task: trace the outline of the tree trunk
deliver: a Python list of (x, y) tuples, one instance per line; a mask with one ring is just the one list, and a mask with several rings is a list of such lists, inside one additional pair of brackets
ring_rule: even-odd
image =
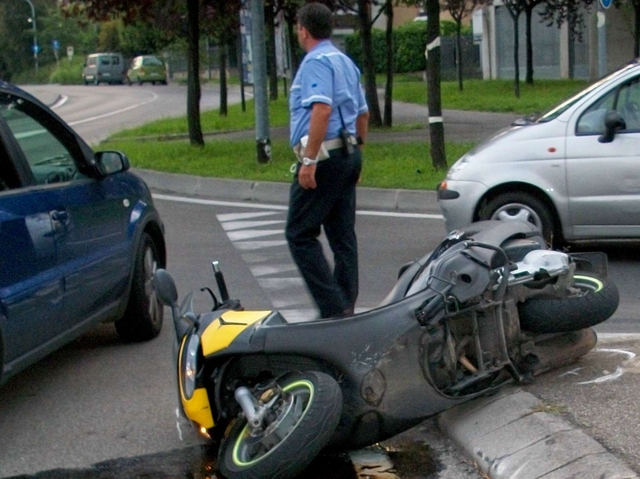
[(533, 57), (532, 34), (532, 17), (533, 9), (528, 7), (525, 11), (526, 29), (526, 84), (533, 85)]
[(367, 0), (358, 0), (358, 14), (362, 44), (363, 58), (363, 64), (365, 83), (365, 94), (369, 109), (369, 126), (378, 127), (382, 126), (382, 121), (377, 92), (375, 64), (373, 53), (371, 27), (371, 23), (369, 11), (369, 4)]
[(386, 56), (387, 60), (386, 65), (386, 84), (384, 102), (384, 115), (383, 126), (389, 128), (392, 126), (392, 108), (393, 86), (394, 60), (393, 29), (393, 0), (387, 0), (385, 5), (387, 18), (386, 33)]
[(290, 64), (291, 72), (291, 79), (295, 78), (296, 73), (299, 65), (299, 59), (297, 53), (298, 43), (297, 36), (295, 30), (295, 22), (287, 17), (287, 34), (289, 46), (290, 57), (291, 65)]
[(444, 169), (447, 167), (445, 151), (443, 122), (442, 118), (441, 97), (441, 52), (439, 44), (440, 38), (440, 9), (439, 0), (426, 0), (427, 26), (427, 73), (429, 128), (430, 138), (430, 151), (432, 159), (432, 164), (435, 169)]
[(226, 73), (227, 65), (227, 45), (221, 44), (219, 46), (219, 70), (220, 92), (220, 103), (219, 112), (220, 116), (226, 117), (228, 114), (228, 100), (227, 77)]
[(199, 28), (199, 0), (187, 0), (188, 18), (188, 78), (187, 101), (187, 115), (190, 144), (193, 146), (204, 146), (204, 142), (201, 125), (200, 110), (200, 100), (201, 96), (200, 77), (199, 44), (200, 35)]
[(634, 39), (635, 37), (634, 46), (634, 58), (638, 58), (640, 55), (640, 4), (637, 0), (633, 2), (635, 15), (634, 22)]
[(265, 27), (266, 41), (267, 63), (267, 73), (269, 80), (269, 99), (275, 101), (278, 97), (278, 78), (276, 52), (275, 41), (275, 14), (272, 2), (265, 2)]
[(518, 24), (519, 12), (518, 15), (512, 16), (514, 23), (514, 93), (516, 98), (520, 98), (520, 93), (519, 60), (519, 45)]
[(456, 70), (458, 82), (458, 87), (460, 92), (464, 91), (463, 90), (462, 55), (461, 27), (461, 19), (456, 22)]
[(246, 112), (245, 84), (244, 79), (244, 74), (245, 76), (243, 61), (242, 37), (239, 35), (236, 41), (236, 45), (237, 53), (239, 73), (240, 84), (241, 104), (241, 108), (242, 112)]

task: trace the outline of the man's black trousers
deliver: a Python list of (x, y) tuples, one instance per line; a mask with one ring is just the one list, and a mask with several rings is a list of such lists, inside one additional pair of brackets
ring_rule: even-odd
[[(291, 253), (320, 311), (321, 317), (326, 318), (340, 315), (354, 308), (358, 293), (358, 257), (355, 230), (356, 187), (362, 167), (361, 151), (354, 147), (354, 152), (348, 155), (339, 150), (330, 151), (330, 158), (317, 163), (315, 176), (317, 188), (305, 190), (298, 184), (298, 164), (290, 192), (290, 202), (286, 230), (286, 236)], [(322, 226), (334, 256), (334, 267), (333, 272), (323, 253), (321, 244), (318, 239), (321, 231)]]

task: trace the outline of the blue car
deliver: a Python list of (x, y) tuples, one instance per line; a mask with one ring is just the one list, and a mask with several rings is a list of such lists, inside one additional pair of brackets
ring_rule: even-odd
[(128, 342), (146, 341), (157, 336), (162, 328), (163, 310), (150, 284), (155, 269), (166, 267), (164, 227), (145, 183), (129, 171), (129, 160), (123, 153), (112, 151), (94, 152), (65, 122), (38, 100), (16, 87), (0, 81), (0, 383), (79, 336), (98, 323), (112, 321), (120, 338)]

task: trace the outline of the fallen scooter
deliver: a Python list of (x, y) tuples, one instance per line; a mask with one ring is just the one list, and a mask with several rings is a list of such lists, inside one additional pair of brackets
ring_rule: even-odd
[(291, 324), (277, 311), (244, 311), (239, 301), (230, 298), (217, 262), (214, 267), (220, 300), (209, 288), (214, 310), (200, 314), (193, 312), (193, 292), (178, 307), (176, 286), (168, 272), (158, 269), (152, 282), (163, 303), (171, 307), (179, 346), (177, 365), (182, 411), (199, 431), (219, 443), (219, 469), (231, 479), (291, 478), (305, 468), (324, 447), (355, 449), (387, 439), (459, 403), (491, 392), (508, 383), (530, 381), (536, 375), (576, 360), (594, 347), (597, 335), (590, 327), (607, 319), (616, 311), (619, 299), (615, 285), (608, 279), (604, 254), (571, 254), (547, 250), (539, 231), (525, 222), (488, 221), (475, 223), (446, 237), (433, 252), (404, 266), (393, 289), (378, 308), (345, 318)]

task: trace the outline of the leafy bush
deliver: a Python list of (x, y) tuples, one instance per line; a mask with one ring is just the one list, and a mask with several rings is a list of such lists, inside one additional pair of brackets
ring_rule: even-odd
[[(425, 70), (426, 64), (424, 53), (426, 46), (426, 22), (420, 21), (418, 22), (411, 22), (394, 29), (393, 33), (394, 53), (394, 73), (400, 73), (414, 72)], [(372, 30), (372, 43), (376, 73), (384, 73), (386, 69), (386, 48), (385, 33), (381, 30)], [(345, 37), (345, 46), (346, 52), (362, 70), (362, 49), (360, 31)], [(442, 36), (451, 36), (456, 34), (456, 25), (454, 21), (444, 20), (440, 22), (440, 31)], [(470, 34), (470, 27), (462, 27), (462, 35)]]
[(50, 77), (50, 83), (69, 84), (79, 84), (83, 83), (82, 73), (84, 56), (77, 56), (71, 61), (65, 58), (61, 59), (56, 69), (52, 73)]

